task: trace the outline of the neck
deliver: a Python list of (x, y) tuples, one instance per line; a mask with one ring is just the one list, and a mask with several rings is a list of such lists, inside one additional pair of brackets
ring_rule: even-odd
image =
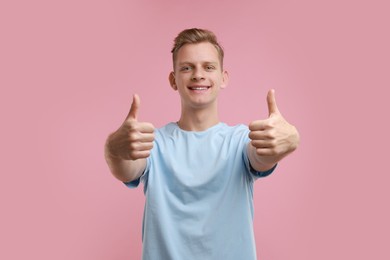
[(180, 120), (177, 122), (179, 127), (184, 130), (189, 131), (203, 131), (219, 123), (218, 114), (216, 106), (212, 109), (209, 108), (205, 109), (182, 109)]

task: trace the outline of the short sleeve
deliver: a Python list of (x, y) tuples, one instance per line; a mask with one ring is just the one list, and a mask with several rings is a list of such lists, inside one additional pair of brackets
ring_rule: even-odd
[[(274, 171), (277, 166), (277, 164), (276, 164), (270, 169), (266, 171), (257, 171), (250, 165), (250, 161), (249, 163), (250, 167), (251, 174), (252, 173), (256, 178), (265, 177), (269, 175)], [(249, 162), (249, 158), (248, 160)]]
[[(140, 177), (138, 178), (137, 179), (130, 182), (124, 182), (125, 185), (129, 188), (134, 188), (139, 187), (137, 186), (141, 183), (140, 182), (142, 176)], [(141, 174), (143, 175), (145, 173)]]
[(270, 169), (266, 171), (256, 171), (252, 166), (250, 163), (249, 158), (247, 152), (247, 142), (243, 148), (243, 154), (245, 165), (248, 171), (254, 179), (255, 180), (259, 178), (268, 176), (269, 175), (274, 171), (277, 166), (277, 164), (276, 164)]

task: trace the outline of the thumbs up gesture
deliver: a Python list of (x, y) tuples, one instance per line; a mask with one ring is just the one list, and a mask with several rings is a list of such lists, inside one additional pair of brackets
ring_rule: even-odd
[(268, 119), (252, 121), (249, 125), (249, 131), (250, 129), (249, 137), (251, 140), (251, 145), (255, 148), (257, 157), (261, 159), (261, 163), (270, 165), (274, 164), (293, 151), (297, 148), (299, 141), (299, 134), (295, 127), (287, 122), (282, 115), (277, 107), (274, 90), (270, 90), (267, 95), (267, 99), (269, 115)]
[(132, 104), (129, 112), (125, 120), (119, 129), (111, 135), (108, 139), (107, 146), (110, 156), (127, 160), (135, 160), (143, 158), (147, 158), (150, 154), (150, 150), (153, 148), (154, 134), (154, 127), (151, 123), (141, 122), (138, 121), (138, 113), (140, 106), (140, 99), (138, 95), (134, 95)]

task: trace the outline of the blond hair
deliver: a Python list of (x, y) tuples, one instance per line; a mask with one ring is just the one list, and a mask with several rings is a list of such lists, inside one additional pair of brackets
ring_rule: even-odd
[(204, 42), (208, 42), (212, 44), (217, 50), (221, 66), (221, 70), (223, 68), (223, 64), (224, 52), (222, 46), (218, 43), (216, 35), (212, 32), (208, 30), (204, 29), (193, 28), (184, 30), (178, 34), (178, 36), (174, 39), (174, 43), (173, 47), (171, 51), (173, 60), (173, 65), (175, 66), (176, 57), (179, 50), (183, 45), (188, 44), (194, 44)]

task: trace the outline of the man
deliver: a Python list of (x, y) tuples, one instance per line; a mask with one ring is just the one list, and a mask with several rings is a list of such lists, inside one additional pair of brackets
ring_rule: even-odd
[(129, 187), (136, 187), (142, 180), (146, 199), (143, 226), (143, 259), (187, 259), (205, 260), (209, 259), (238, 260), (256, 259), (256, 251), (253, 227), (253, 183), (257, 178), (269, 175), (281, 159), (296, 149), (299, 139), (298, 131), (283, 118), (277, 107), (273, 90), (269, 91), (267, 98), (269, 113), (269, 118), (262, 120), (255, 120), (247, 127), (243, 125), (228, 126), (218, 120), (217, 99), (220, 90), (226, 87), (228, 80), (228, 73), (223, 68), (223, 50), (212, 32), (200, 29), (189, 29), (183, 31), (176, 37), (172, 51), (173, 55), (173, 70), (169, 75), (169, 81), (173, 90), (178, 91), (181, 99), (181, 115), (178, 121), (155, 130), (151, 123), (139, 122), (137, 117), (141, 99), (135, 94), (128, 116), (120, 128), (108, 137), (105, 149), (106, 160), (114, 176), (125, 183)]

